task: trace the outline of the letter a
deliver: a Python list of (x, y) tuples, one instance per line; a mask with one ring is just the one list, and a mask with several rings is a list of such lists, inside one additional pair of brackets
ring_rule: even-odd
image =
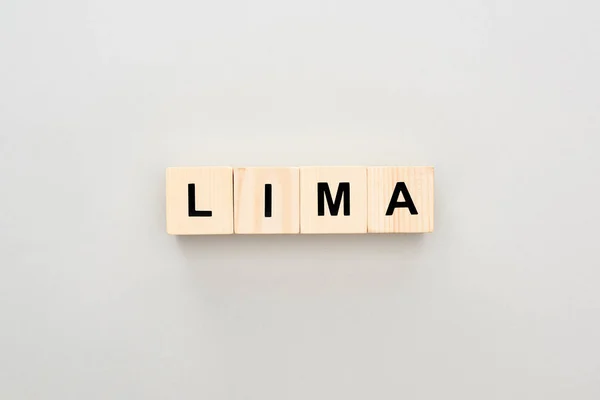
[[(390, 216), (394, 214), (395, 208), (408, 208), (412, 216), (413, 215), (417, 215), (418, 212), (414, 203), (404, 182), (397, 182), (388, 207), (386, 214), (386, 216)], [(405, 201), (399, 203), (398, 198), (401, 192)]]

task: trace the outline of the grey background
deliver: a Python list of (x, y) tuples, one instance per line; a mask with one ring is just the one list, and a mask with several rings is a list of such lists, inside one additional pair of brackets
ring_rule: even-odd
[[(600, 103), (599, 9), (595, 1), (277, 1), (273, 0), (202, 2), (121, 0), (83, 1), (3, 0), (0, 15), (0, 393), (1, 399), (596, 399), (600, 398), (600, 259), (597, 252)], [(434, 165), (436, 169), (436, 231), (430, 235), (170, 237), (165, 233), (164, 170), (170, 165), (388, 165)]]

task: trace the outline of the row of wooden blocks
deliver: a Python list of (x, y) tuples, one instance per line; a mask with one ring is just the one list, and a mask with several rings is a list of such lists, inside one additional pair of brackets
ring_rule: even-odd
[(434, 217), (434, 167), (256, 167), (242, 168), (220, 167), (173, 167), (166, 170), (166, 204), (167, 232), (174, 235), (243, 234), (406, 233), (432, 232)]

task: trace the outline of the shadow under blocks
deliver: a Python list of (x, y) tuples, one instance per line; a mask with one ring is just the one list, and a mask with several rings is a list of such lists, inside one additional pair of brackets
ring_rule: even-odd
[(243, 168), (221, 167), (171, 167), (166, 169), (166, 205), (167, 233), (174, 235), (267, 234), (350, 234), (379, 233), (433, 233), (434, 215), (434, 166), (388, 166), (370, 167), (350, 166), (304, 167), (253, 167)]

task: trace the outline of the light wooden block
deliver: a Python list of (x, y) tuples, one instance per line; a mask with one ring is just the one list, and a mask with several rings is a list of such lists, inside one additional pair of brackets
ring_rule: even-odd
[(167, 233), (175, 235), (190, 235), (233, 234), (233, 173), (231, 167), (178, 167), (176, 168), (168, 168), (166, 172), (166, 203)]
[(434, 227), (434, 167), (368, 167), (368, 233), (419, 233), (432, 232)]
[(299, 215), (300, 209), (299, 200), (299, 168), (285, 168), (254, 167), (250, 168), (234, 168), (234, 229), (236, 234), (299, 234)]
[[(349, 233), (367, 233), (367, 167), (302, 167), (300, 171), (301, 225), (300, 230), (302, 234)], [(337, 215), (332, 215), (336, 210), (337, 206)]]

